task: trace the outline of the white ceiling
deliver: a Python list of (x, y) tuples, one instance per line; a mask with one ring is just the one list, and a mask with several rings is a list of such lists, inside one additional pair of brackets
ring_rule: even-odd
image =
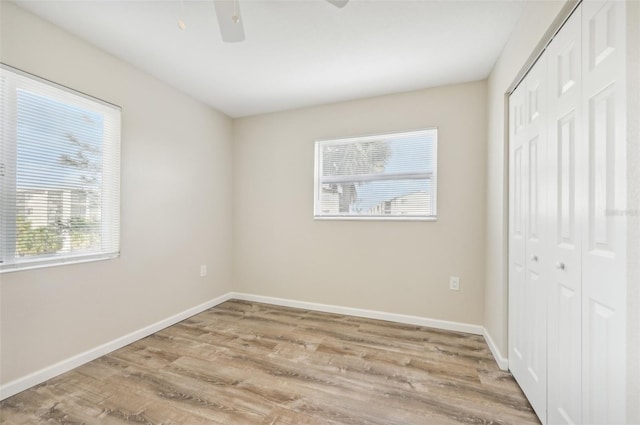
[(181, 11), (180, 1), (103, 1), (15, 0), (20, 6), (56, 24), (232, 117), (238, 117), (470, 81), (486, 78), (525, 7), (525, 1), (503, 0), (432, 1), (374, 0), (352, 0), (341, 10), (323, 0), (285, 1), (259, 0), (239, 0), (246, 37), (243, 43), (222, 43), (212, 1), (185, 1), (183, 17), (187, 29), (181, 31), (177, 24)]

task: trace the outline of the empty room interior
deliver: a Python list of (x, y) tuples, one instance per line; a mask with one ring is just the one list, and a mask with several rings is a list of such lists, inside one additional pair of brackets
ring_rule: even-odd
[(67, 423), (366, 425), (463, 424), (640, 424), (640, 0), (206, 0), (126, 1), (0, 0), (0, 424)]

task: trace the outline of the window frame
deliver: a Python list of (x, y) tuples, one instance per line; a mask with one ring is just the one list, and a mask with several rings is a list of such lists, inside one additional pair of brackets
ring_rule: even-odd
[[(315, 140), (314, 145), (314, 195), (313, 216), (314, 220), (383, 221), (437, 221), (437, 189), (438, 139), (439, 127), (427, 127), (420, 129), (371, 134), (367, 135)], [(322, 147), (329, 145), (335, 145), (369, 141), (376, 141), (383, 137), (396, 136), (421, 132), (434, 132), (432, 150), (433, 166), (431, 171), (419, 173), (411, 172), (405, 173), (369, 174), (321, 177), (323, 168)], [(433, 215), (371, 215), (339, 214), (329, 215), (321, 213), (321, 201), (322, 185), (328, 183), (337, 183), (396, 180), (400, 181), (410, 179), (428, 179), (432, 181), (432, 197)]]
[[(3, 113), (7, 116), (1, 137), (8, 142), (1, 150), (7, 156), (0, 159), (0, 211), (7, 212), (0, 219), (0, 274), (57, 266), (105, 260), (119, 257), (121, 245), (120, 199), (121, 149), (121, 107), (98, 98), (13, 67), (4, 63), (0, 63), (1, 69), (27, 79), (35, 86), (46, 86), (47, 91), (46, 96), (56, 101), (97, 112), (107, 119), (106, 123), (115, 124), (116, 129), (113, 133), (115, 143), (105, 143), (103, 147), (102, 160), (116, 158), (115, 167), (104, 167), (102, 183), (100, 187), (100, 194), (115, 190), (117, 195), (112, 199), (114, 206), (104, 207), (109, 204), (108, 197), (103, 196), (101, 202), (101, 248), (99, 252), (83, 253), (59, 253), (35, 255), (31, 258), (17, 260), (16, 249), (17, 239), (7, 235), (15, 235), (17, 215), (17, 160), (18, 139), (17, 130), (17, 94), (20, 89), (30, 91), (42, 96), (44, 92), (34, 92), (32, 85), (21, 83), (15, 79), (1, 80), (0, 84), (11, 84), (4, 93), (9, 95), (11, 101), (0, 104)], [(78, 99), (73, 101), (60, 95), (62, 91)], [(113, 117), (105, 114), (106, 109), (113, 111)], [(116, 228), (115, 234), (105, 230)], [(3, 209), (2, 205), (14, 204)], [(115, 245), (117, 249), (106, 249)], [(114, 211), (117, 216), (112, 218)], [(114, 221), (117, 225), (111, 226)]]

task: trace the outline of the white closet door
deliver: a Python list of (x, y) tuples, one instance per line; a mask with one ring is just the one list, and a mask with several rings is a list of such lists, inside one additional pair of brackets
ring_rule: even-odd
[(579, 181), (584, 181), (580, 166), (585, 160), (586, 143), (582, 135), (581, 26), (581, 8), (575, 11), (549, 46), (546, 53), (548, 64), (548, 102), (549, 142), (548, 146), (549, 164), (549, 219), (548, 236), (552, 266), (550, 278), (548, 324), (548, 424), (578, 424), (582, 422), (581, 389), (581, 313), (582, 301), (581, 278), (581, 218), (578, 213), (585, 201), (583, 186)]
[(510, 160), (510, 185), (509, 304), (510, 308), (509, 339), (509, 367), (539, 417), (546, 418), (547, 389), (546, 385), (547, 367), (546, 327), (547, 301), (545, 262), (546, 251), (543, 232), (546, 206), (544, 191), (545, 182), (547, 125), (544, 106), (546, 102), (546, 59), (541, 58), (510, 98), (511, 117)]
[(587, 179), (587, 200), (584, 213), (586, 217), (583, 230), (583, 422), (593, 424), (625, 423), (626, 376), (626, 222), (624, 214), (626, 207), (626, 147), (625, 38), (626, 32), (625, 1), (584, 1), (583, 8), (583, 108), (585, 116), (583, 129), (588, 149), (585, 174)]
[(526, 275), (525, 240), (527, 214), (527, 160), (525, 152), (526, 146), (524, 132), (526, 119), (525, 102), (525, 84), (521, 83), (511, 95), (509, 99), (510, 117), (509, 162), (510, 171), (509, 200), (509, 262), (508, 266), (509, 274), (509, 322), (508, 326), (509, 358), (509, 368), (518, 381), (520, 376), (524, 376), (526, 372), (526, 344), (527, 330), (525, 322), (525, 309), (520, 307), (524, 301), (524, 296)]

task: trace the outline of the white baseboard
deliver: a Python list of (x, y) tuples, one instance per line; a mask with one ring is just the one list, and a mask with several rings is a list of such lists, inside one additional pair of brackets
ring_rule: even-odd
[(449, 321), (409, 315), (340, 306), (301, 301), (242, 293), (231, 292), (231, 299), (236, 299), (277, 305), (331, 313), (375, 319), (435, 328), (439, 329), (469, 333), (479, 335), (483, 335), (484, 329), (482, 326), (458, 322)]
[(428, 318), (424, 317), (324, 304), (242, 293), (230, 292), (216, 298), (162, 320), (126, 335), (10, 382), (0, 387), (0, 401), (68, 371), (161, 330), (201, 312), (231, 299), (236, 299), (338, 314), (382, 320), (452, 331), (483, 335), (499, 367), (504, 370), (508, 370), (508, 361), (501, 354), (486, 329), (479, 325)]
[(445, 330), (469, 333), (483, 336), (498, 366), (502, 370), (508, 370), (508, 359), (503, 356), (488, 332), (483, 326), (423, 317), (354, 308), (301, 301), (242, 293), (230, 292), (231, 298), (253, 302), (257, 302), (324, 312), (376, 319), (408, 324), (435, 328)]
[(68, 371), (143, 338), (190, 317), (201, 312), (224, 302), (232, 298), (230, 293), (223, 295), (174, 315), (104, 344), (39, 370), (10, 382), (4, 385), (0, 386), (0, 400), (2, 400)]
[(483, 335), (487, 344), (489, 347), (498, 366), (502, 370), (507, 371), (509, 367), (508, 360), (506, 357), (504, 357), (491, 337), (487, 329), (483, 328)]

